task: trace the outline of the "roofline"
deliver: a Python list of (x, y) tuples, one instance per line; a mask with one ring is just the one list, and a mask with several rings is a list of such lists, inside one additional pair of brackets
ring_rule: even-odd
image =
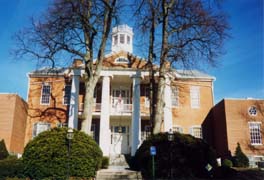
[(220, 101), (225, 100), (238, 100), (243, 101), (248, 100), (248, 101), (252, 100), (256, 100), (260, 101), (258, 100), (264, 101), (264, 99), (256, 98), (248, 97), (246, 98), (224, 98)]

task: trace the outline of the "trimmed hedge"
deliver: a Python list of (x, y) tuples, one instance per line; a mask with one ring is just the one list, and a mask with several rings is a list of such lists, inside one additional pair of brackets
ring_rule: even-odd
[(22, 161), (22, 160), (14, 158), (7, 158), (3, 160), (0, 160), (0, 179), (6, 179), (7, 177), (12, 178), (18, 177), (19, 178), (23, 178), (25, 177), (23, 172), (24, 168)]
[(96, 142), (89, 136), (82, 132), (74, 130), (74, 137), (71, 141), (70, 155), (68, 155), (68, 141), (66, 138), (67, 128), (55, 128), (51, 130), (41, 133), (30, 142), (29, 142), (25, 148), (23, 156), (23, 162), (25, 166), (25, 175), (33, 179), (42, 179), (47, 178), (59, 180), (60, 179), (66, 179), (67, 176), (74, 177), (78, 177), (87, 178), (94, 177), (96, 172), (101, 165), (102, 157), (102, 152)]
[(109, 157), (105, 156), (103, 156), (102, 160), (102, 164), (101, 168), (103, 169), (107, 169), (109, 165)]
[(232, 166), (233, 168), (233, 164), (232, 161), (228, 159), (224, 159), (222, 165), (222, 166), (231, 168)]
[(215, 153), (211, 147), (201, 139), (194, 138), (193, 136), (176, 133), (174, 133), (175, 138), (172, 142), (168, 142), (167, 133), (159, 133), (161, 134), (154, 135), (144, 142), (137, 151), (133, 160), (132, 161), (134, 168), (141, 171), (144, 178), (150, 178), (152, 173), (151, 169), (152, 165), (152, 158), (150, 154), (150, 146), (156, 146), (157, 155), (155, 157), (155, 173), (157, 178), (161, 178), (168, 179), (172, 173), (172, 177), (206, 177), (210, 176), (213, 170), (209, 172), (205, 168), (208, 163), (213, 167), (213, 169), (217, 167), (216, 157)]
[(6, 147), (4, 140), (3, 138), (0, 142), (0, 160), (2, 160), (8, 157), (9, 155), (9, 154)]

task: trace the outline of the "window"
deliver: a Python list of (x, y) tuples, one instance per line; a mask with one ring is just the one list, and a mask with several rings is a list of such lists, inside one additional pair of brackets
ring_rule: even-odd
[(33, 129), (33, 139), (35, 137), (42, 132), (46, 131), (50, 129), (50, 123), (44, 122), (37, 122), (39, 123), (35, 123)]
[(130, 44), (130, 36), (127, 36), (127, 44)]
[(191, 104), (191, 108), (199, 108), (200, 106), (200, 88), (197, 86), (191, 86), (190, 91)]
[(121, 57), (116, 59), (115, 58), (115, 63), (128, 63), (129, 62), (127, 58)]
[(197, 138), (202, 138), (202, 130), (200, 126), (193, 126), (195, 127), (191, 127), (191, 135)]
[(59, 128), (67, 127), (68, 126), (67, 123), (59, 122), (57, 124), (58, 129)]
[(183, 128), (179, 126), (173, 126), (172, 131), (173, 129), (173, 132), (183, 133)]
[(96, 126), (96, 124), (92, 123), (91, 130), (91, 135), (94, 140), (95, 140)]
[(142, 142), (147, 139), (151, 136), (151, 126), (149, 125), (145, 125), (144, 129), (141, 133), (141, 140)]
[(120, 43), (123, 44), (125, 43), (125, 35), (124, 34), (120, 34)]
[(255, 106), (251, 106), (248, 110), (249, 115), (252, 116), (256, 116), (257, 114), (257, 108)]
[(171, 95), (172, 106), (177, 107), (179, 106), (179, 95), (178, 88), (174, 86), (170, 89), (172, 90)]
[(145, 107), (149, 107), (150, 105), (150, 90), (149, 86), (145, 85), (147, 86), (143, 86), (145, 87), (144, 91), (145, 89)]
[(48, 84), (43, 84), (42, 87), (41, 103), (41, 104), (46, 105), (48, 105), (50, 102), (51, 86)]
[(114, 38), (114, 45), (117, 45), (118, 41), (118, 36), (116, 35), (112, 38)]
[(261, 122), (249, 122), (249, 126), (250, 136), (251, 145), (262, 145), (261, 127)]
[(64, 105), (69, 105), (70, 104), (71, 90), (71, 85), (66, 85), (64, 89), (64, 98), (63, 99)]

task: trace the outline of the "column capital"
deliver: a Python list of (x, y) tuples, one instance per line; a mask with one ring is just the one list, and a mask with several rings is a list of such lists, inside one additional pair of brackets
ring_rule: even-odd
[(81, 76), (81, 69), (79, 68), (71, 68), (69, 74), (71, 76)]
[(141, 79), (142, 78), (143, 80), (143, 76), (140, 71), (136, 71), (136, 73), (129, 76), (132, 78)]

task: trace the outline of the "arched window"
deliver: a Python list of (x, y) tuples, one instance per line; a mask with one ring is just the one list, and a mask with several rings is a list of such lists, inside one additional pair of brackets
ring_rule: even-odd
[(120, 57), (115, 59), (115, 63), (129, 63), (128, 59), (123, 57)]

